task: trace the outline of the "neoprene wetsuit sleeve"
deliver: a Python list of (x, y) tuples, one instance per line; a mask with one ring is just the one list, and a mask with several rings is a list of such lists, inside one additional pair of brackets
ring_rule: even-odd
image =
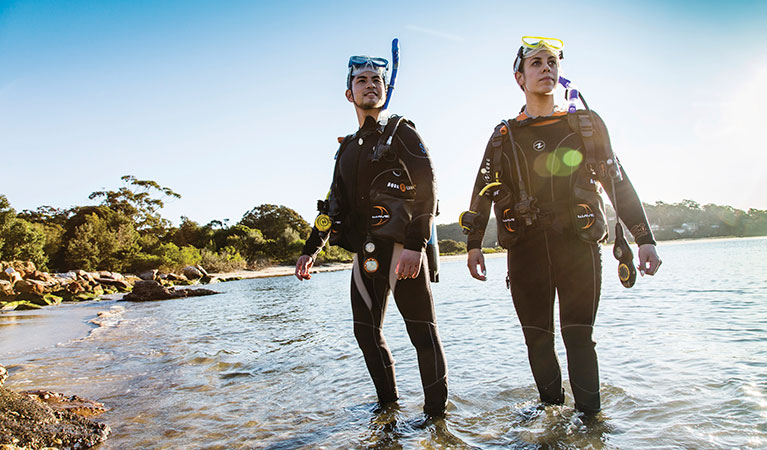
[[(605, 176), (600, 175), (600, 180), (613, 205), (617, 210), (621, 219), (628, 227), (638, 245), (649, 244), (656, 244), (643, 206), (631, 182), (616, 156), (616, 163), (621, 172), (621, 180), (615, 182), (615, 188), (613, 193), (612, 180), (609, 175)], [(599, 115), (594, 113), (595, 121), (594, 125), (598, 148), (609, 149), (603, 157), (607, 159), (608, 155), (614, 155), (606, 126)]]
[(327, 235), (323, 238), (320, 234), (319, 230), (313, 225), (311, 233), (309, 237), (306, 241), (301, 254), (311, 256), (314, 261), (317, 255), (325, 245), (328, 239)]
[(403, 124), (395, 136), (401, 147), (398, 153), (408, 171), (412, 181), (416, 188), (411, 220), (406, 229), (404, 248), (420, 252), (425, 248), (431, 234), (432, 225), (436, 212), (436, 206), (437, 190), (432, 162), (425, 144), (414, 128), (409, 124)]
[[(492, 201), (487, 193), (484, 197), (479, 197), (479, 193), (486, 185), (491, 174), (490, 169), (493, 151), (491, 138), (488, 142), (480, 167), (477, 174), (471, 198), (470, 210), (478, 213), (479, 215), (475, 221), (471, 230), (467, 238), (467, 249), (469, 250), (482, 247), (482, 243), (489, 218)], [(483, 168), (485, 172), (483, 175)]]

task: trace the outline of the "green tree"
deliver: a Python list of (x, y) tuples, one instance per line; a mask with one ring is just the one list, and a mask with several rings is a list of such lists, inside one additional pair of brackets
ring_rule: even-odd
[(0, 194), (0, 260), (25, 260), (32, 261), (39, 268), (43, 269), (47, 268), (48, 257), (44, 251), (45, 241), (45, 235), (35, 228), (31, 223), (17, 217), (6, 196)]
[(65, 261), (69, 269), (123, 271), (126, 267), (126, 262), (131, 259), (131, 255), (139, 251), (138, 241), (139, 237), (130, 219), (122, 214), (116, 212), (112, 212), (105, 217), (94, 214), (87, 215), (84, 223), (76, 227), (72, 238), (66, 243), (66, 256)]
[(162, 234), (170, 227), (170, 222), (163, 218), (158, 212), (164, 205), (162, 198), (158, 198), (152, 195), (159, 194), (163, 197), (180, 198), (180, 195), (169, 188), (161, 186), (156, 182), (151, 180), (140, 180), (131, 175), (126, 175), (120, 178), (126, 185), (115, 191), (109, 191), (105, 190), (93, 192), (88, 199), (104, 198), (101, 204), (132, 219), (135, 225), (135, 229), (141, 233), (150, 232), (156, 235)]
[(282, 205), (262, 204), (247, 212), (239, 222), (240, 225), (244, 225), (252, 229), (257, 229), (261, 231), (265, 239), (280, 240), (284, 235), (285, 230), (291, 229), (297, 232), (300, 239), (307, 239), (311, 231), (310, 225), (295, 211)]

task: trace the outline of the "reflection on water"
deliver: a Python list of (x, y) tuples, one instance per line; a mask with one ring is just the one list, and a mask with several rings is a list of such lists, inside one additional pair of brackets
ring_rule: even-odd
[[(466, 449), (633, 449), (637, 448), (754, 449), (767, 447), (767, 305), (765, 301), (767, 238), (662, 244), (663, 269), (657, 277), (642, 279), (629, 291), (617, 282), (614, 263), (608, 258), (596, 331), (600, 361), (604, 412), (590, 422), (573, 410), (569, 392), (564, 407), (539, 406), (520, 329), (505, 284), (505, 258), (488, 257), (488, 282), (476, 282), (467, 275), (464, 260), (442, 262), (442, 282), (434, 286), (438, 319), (449, 367), (450, 399), (446, 420), (424, 422), (416, 356), (395, 305), (389, 308), (384, 330), (397, 363), (401, 399), (397, 405), (378, 411), (374, 391), (352, 333), (348, 272), (318, 274), (303, 284), (290, 277), (240, 281), (217, 285), (224, 295), (134, 304), (106, 302), (50, 308), (24, 314), (0, 315), (0, 359), (12, 372), (8, 384), (12, 389), (42, 388), (84, 396), (105, 403), (110, 410), (99, 419), (111, 424), (113, 435), (100, 449), (146, 448), (393, 449), (433, 448)], [(563, 346), (557, 337), (563, 373), (567, 373)], [(46, 339), (31, 346), (20, 342), (42, 336)], [(107, 311), (95, 324), (88, 323), (98, 311)], [(52, 339), (61, 329), (74, 336)]]

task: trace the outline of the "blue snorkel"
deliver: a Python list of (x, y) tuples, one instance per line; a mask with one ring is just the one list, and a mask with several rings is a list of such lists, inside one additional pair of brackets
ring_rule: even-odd
[(382, 109), (382, 111), (387, 109), (389, 103), (395, 87), (395, 83), (398, 71), (399, 61), (399, 45), (398, 40), (396, 37), (392, 42), (392, 72), (386, 95), (387, 95), (385, 103)]
[(568, 105), (567, 109), (569, 113), (575, 113), (577, 109), (576, 101), (580, 99), (584, 106), (586, 110), (590, 111), (588, 106), (585, 100), (578, 90), (571, 81), (561, 76), (560, 76), (558, 81), (566, 90), (565, 97)]

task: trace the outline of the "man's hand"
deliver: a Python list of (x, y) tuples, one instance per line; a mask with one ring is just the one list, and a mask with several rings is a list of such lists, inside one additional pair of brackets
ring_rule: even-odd
[[(467, 263), (471, 276), (476, 279), (482, 281), (486, 281), (486, 270), (485, 265), (484, 256), (479, 248), (469, 250)], [(478, 266), (481, 273), (477, 270)]]
[(422, 263), (422, 252), (419, 252), (407, 249), (403, 249), (401, 253), (397, 264), (395, 268), (399, 281), (400, 280), (408, 278), (417, 278), (420, 272)]
[(657, 253), (655, 244), (644, 244), (639, 246), (638, 256), (640, 262), (638, 269), (642, 275), (653, 275), (656, 273), (662, 262)]
[(298, 260), (296, 264), (295, 276), (302, 281), (311, 279), (311, 275), (308, 270), (313, 266), (314, 260), (311, 256), (307, 255), (301, 255)]

